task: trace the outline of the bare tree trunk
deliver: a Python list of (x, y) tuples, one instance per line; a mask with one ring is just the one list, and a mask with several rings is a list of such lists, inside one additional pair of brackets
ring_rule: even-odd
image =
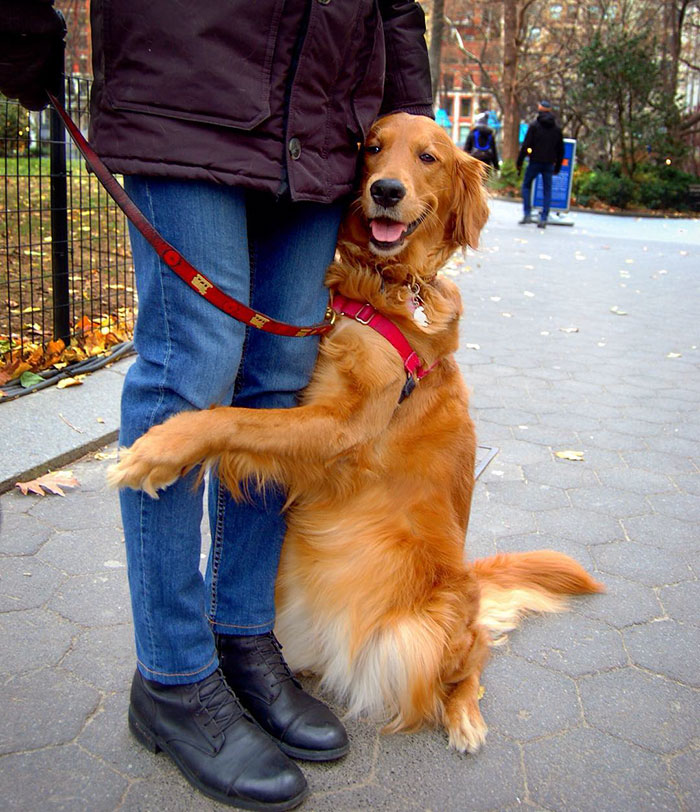
[(444, 28), (444, 0), (433, 0), (432, 7), (432, 14), (430, 30), (429, 58), (431, 73), (433, 102), (435, 102), (439, 86), (441, 69), (441, 57), (442, 43)]
[(518, 145), (519, 123), (520, 119), (517, 89), (518, 49), (518, 40), (517, 0), (503, 0), (503, 72), (502, 76), (503, 114), (504, 119), (502, 157), (506, 159), (516, 160), (519, 149)]

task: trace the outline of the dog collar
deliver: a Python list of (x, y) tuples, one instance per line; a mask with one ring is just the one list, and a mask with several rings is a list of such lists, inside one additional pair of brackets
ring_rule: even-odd
[(397, 351), (401, 357), (407, 374), (407, 381), (403, 388), (399, 403), (411, 394), (417, 382), (427, 375), (436, 365), (438, 361), (428, 367), (423, 366), (419, 357), (399, 328), (389, 319), (374, 308), (370, 304), (348, 298), (339, 294), (334, 294), (331, 306), (336, 313), (352, 318), (361, 324), (369, 326), (385, 338)]

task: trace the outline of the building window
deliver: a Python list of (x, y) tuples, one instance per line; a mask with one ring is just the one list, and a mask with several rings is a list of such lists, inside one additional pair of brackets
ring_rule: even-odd
[(460, 100), (460, 118), (470, 118), (472, 114), (472, 98), (468, 96), (462, 96)]

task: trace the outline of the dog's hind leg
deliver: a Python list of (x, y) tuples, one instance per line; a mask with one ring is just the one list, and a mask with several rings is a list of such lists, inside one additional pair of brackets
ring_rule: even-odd
[(468, 632), (469, 639), (463, 641), (465, 645), (463, 657), (454, 664), (454, 672), (446, 676), (447, 692), (444, 704), (443, 723), (448, 733), (450, 745), (461, 752), (475, 753), (485, 741), (487, 729), (479, 708), (480, 675), (489, 657), (489, 637), (486, 631), (474, 625)]

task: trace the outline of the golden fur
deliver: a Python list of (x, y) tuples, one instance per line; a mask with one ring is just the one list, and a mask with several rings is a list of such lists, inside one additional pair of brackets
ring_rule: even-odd
[[(563, 607), (563, 595), (603, 589), (572, 558), (550, 551), (500, 555), (467, 563), (463, 551), (473, 484), (475, 441), (465, 385), (454, 358), (462, 303), (456, 285), (436, 273), (457, 248), (476, 245), (488, 212), (482, 180), (482, 164), (456, 148), (441, 128), (429, 119), (398, 114), (378, 120), (367, 139), (362, 190), (342, 226), (336, 260), (327, 271), (328, 288), (372, 305), (396, 323), (426, 365), (437, 364), (402, 404), (397, 403), (407, 376), (397, 351), (374, 330), (343, 316), (323, 340), (313, 378), (297, 408), (261, 410), (222, 407), (177, 415), (140, 438), (111, 472), (112, 484), (144, 489), (153, 496), (195, 465), (216, 465), (224, 481), (237, 497), (247, 479), (281, 482), (288, 490), (288, 527), (277, 586), (277, 630), (292, 668), (312, 671), (354, 713), (384, 713), (391, 731), (414, 730), (425, 724), (444, 724), (451, 744), (460, 751), (476, 751), (487, 732), (478, 707), (479, 678), (493, 640), (512, 628), (525, 611), (557, 611)], [(372, 183), (387, 178), (401, 182), (406, 194), (395, 206), (383, 207), (372, 198)], [(404, 224), (407, 233), (390, 245), (373, 240), (375, 221)], [(413, 318), (411, 302), (418, 291), (429, 322), (423, 326)]]

